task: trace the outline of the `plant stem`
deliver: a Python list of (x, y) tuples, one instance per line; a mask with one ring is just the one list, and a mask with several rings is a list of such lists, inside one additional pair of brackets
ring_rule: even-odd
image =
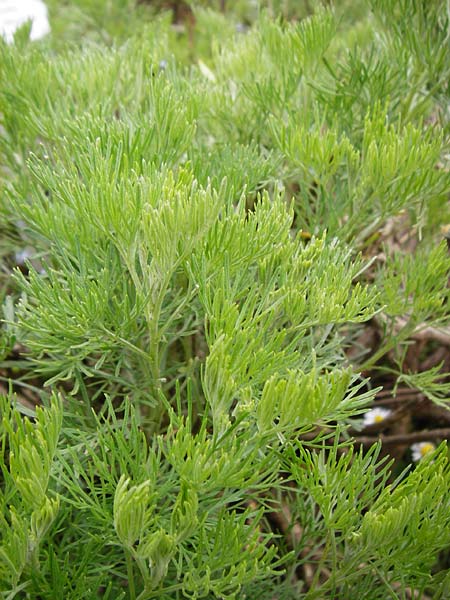
[(131, 552), (127, 549), (125, 549), (126, 562), (128, 583), (129, 595), (130, 600), (136, 600), (136, 595), (134, 578), (133, 559)]

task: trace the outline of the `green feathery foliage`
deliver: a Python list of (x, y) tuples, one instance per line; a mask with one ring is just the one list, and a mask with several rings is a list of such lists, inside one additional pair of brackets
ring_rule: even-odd
[[(449, 255), (438, 226), (449, 222), (448, 117), (448, 13), (441, 1), (344, 3), (335, 9), (293, 2), (197, 3), (181, 25), (146, 2), (78, 0), (68, 3), (49, 2), (53, 33), (41, 42), (29, 43), (25, 27), (10, 46), (0, 40), (0, 248), (3, 321), (0, 333), (0, 380), (10, 382), (0, 399), (0, 597), (5, 599), (260, 599), (446, 598), (450, 589), (449, 574), (438, 560), (450, 546), (450, 470), (445, 442), (413, 468), (395, 469), (380, 443), (361, 449), (352, 438), (377, 394), (380, 374), (421, 392), (434, 404), (448, 409), (449, 386), (441, 365), (413, 373), (405, 367), (405, 354), (417, 334), (449, 328)], [(417, 242), (406, 252), (388, 244), (385, 233), (400, 220)], [(370, 323), (377, 323), (379, 338), (373, 348), (358, 342)], [(23, 401), (21, 390), (33, 391), (37, 407)]]

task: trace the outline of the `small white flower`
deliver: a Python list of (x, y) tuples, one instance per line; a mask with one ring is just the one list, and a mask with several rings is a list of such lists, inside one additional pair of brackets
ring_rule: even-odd
[(392, 412), (391, 410), (383, 408), (377, 408), (372, 409), (365, 413), (363, 419), (363, 423), (365, 427), (383, 422), (387, 418), (389, 417)]
[(436, 445), (431, 442), (422, 442), (416, 443), (411, 445), (412, 456), (413, 462), (417, 462), (436, 449)]

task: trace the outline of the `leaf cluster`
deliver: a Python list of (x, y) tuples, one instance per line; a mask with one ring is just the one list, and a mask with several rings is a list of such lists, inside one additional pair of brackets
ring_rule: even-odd
[[(360, 3), (349, 16), (340, 8), (296, 11), (297, 21), (272, 16), (278, 10), (289, 16), (296, 6), (272, 2), (267, 13), (243, 1), (224, 14), (197, 5), (183, 32), (145, 3), (76, 0), (65, 17), (56, 3), (49, 3), (56, 28), (51, 39), (32, 45), (20, 31), (13, 46), (0, 42), (0, 163), (2, 232), (0, 292), (5, 313), (0, 333), (1, 379), (20, 365), (15, 389), (40, 389), (41, 408), (27, 408), (11, 391), (0, 399), (0, 592), (4, 598), (122, 598), (132, 600), (186, 598), (268, 598), (318, 598), (446, 597), (449, 575), (436, 569), (438, 555), (450, 545), (449, 467), (445, 444), (396, 480), (379, 444), (363, 451), (352, 442), (350, 426), (371, 406), (377, 391), (370, 368), (376, 367), (446, 408), (449, 388), (440, 366), (416, 373), (403, 369), (404, 350), (421, 330), (448, 326), (448, 251), (435, 225), (448, 220), (448, 134), (443, 100), (449, 67), (444, 48), (447, 22), (440, 2), (370, 2), (372, 13)], [(400, 218), (417, 239), (408, 255), (377, 242)], [(349, 348), (370, 322), (379, 324), (378, 346), (356, 354)], [(70, 19), (78, 10), (85, 15), (75, 28)], [(250, 26), (236, 29), (236, 23), (247, 15)], [(83, 41), (73, 44), (77, 31), (83, 31)]]

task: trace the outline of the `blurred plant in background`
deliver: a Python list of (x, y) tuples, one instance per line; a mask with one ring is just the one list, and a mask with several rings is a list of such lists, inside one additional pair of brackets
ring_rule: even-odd
[(133, 2), (129, 0), (48, 1), (51, 35), (31, 43), (28, 24), (16, 32), (13, 44), (0, 43), (1, 297), (4, 315), (0, 337), (1, 425), (0, 590), (4, 598), (279, 598), (446, 598), (449, 594), (448, 560), (450, 513), (448, 450), (450, 345), (448, 245), (440, 228), (449, 223), (448, 116), (448, 17), (443, 2), (337, 2), (334, 7), (311, 2)]

